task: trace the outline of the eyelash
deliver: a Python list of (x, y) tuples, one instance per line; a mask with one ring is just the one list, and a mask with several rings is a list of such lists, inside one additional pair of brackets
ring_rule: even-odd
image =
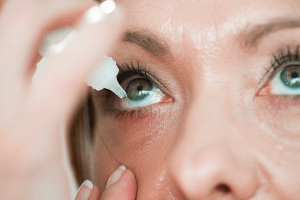
[(280, 71), (282, 66), (289, 62), (295, 61), (299, 61), (300, 63), (300, 46), (297, 46), (295, 50), (296, 51), (291, 51), (291, 49), (288, 45), (285, 49), (283, 48), (280, 49), (278, 53), (274, 54), (271, 62), (271, 66), (268, 70), (263, 79), (269, 79), (273, 77)]
[[(145, 70), (141, 70), (140, 67), (140, 63), (138, 62), (135, 64), (132, 62), (128, 63), (123, 63), (119, 65), (117, 64), (119, 68), (119, 73), (117, 77), (119, 83), (121, 84), (127, 79), (134, 76), (139, 76), (149, 80), (150, 81), (154, 84), (153, 81), (153, 77), (155, 80), (155, 75), (154, 73), (150, 73), (150, 68), (145, 68)], [(136, 109), (124, 110), (116, 108), (112, 106), (107, 107), (106, 111), (111, 115), (117, 118), (120, 116), (124, 116), (126, 120), (128, 116), (132, 117), (135, 116), (140, 117), (141, 112), (145, 112), (147, 114), (150, 112), (148, 111), (152, 108), (151, 104), (150, 106), (138, 108)], [(110, 98), (112, 98), (111, 94), (113, 93), (109, 92), (109, 95), (106, 97), (108, 102)]]
[[(267, 71), (263, 79), (270, 79), (276, 75), (283, 65), (289, 62), (296, 61), (300, 61), (300, 46), (297, 46), (295, 50), (291, 52), (291, 49), (288, 45), (285, 49), (281, 48), (278, 53), (274, 54), (271, 63), (271, 67)], [(155, 78), (155, 74), (150, 73), (150, 68), (143, 70), (140, 69), (140, 63), (138, 62), (135, 64), (132, 62), (128, 63), (123, 63), (118, 66), (120, 71), (117, 77), (118, 81), (120, 84), (128, 78), (138, 75), (147, 79), (153, 83), (153, 78)], [(132, 117), (135, 116), (139, 117), (141, 112), (145, 112), (148, 113), (152, 106), (150, 106), (134, 109), (128, 110), (124, 110), (116, 108), (112, 106), (110, 106), (105, 110), (117, 119), (120, 116), (125, 116), (125, 120), (128, 116)], [(108, 102), (111, 97), (111, 93), (110, 91), (107, 97), (106, 96)]]
[(150, 80), (150, 81), (152, 80), (151, 75), (154, 79), (155, 78), (155, 74), (151, 73), (153, 74), (150, 73), (150, 68), (143, 70), (140, 69), (140, 63), (138, 62), (137, 61), (136, 65), (132, 62), (128, 63), (125, 63), (118, 65), (120, 71), (117, 77), (118, 81), (120, 84), (126, 79), (133, 76), (137, 75), (145, 78)]

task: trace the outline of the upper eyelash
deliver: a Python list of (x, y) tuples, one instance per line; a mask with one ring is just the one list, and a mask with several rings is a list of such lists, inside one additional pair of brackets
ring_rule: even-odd
[[(144, 77), (148, 79), (152, 82), (152, 80), (151, 76), (153, 76), (153, 78), (155, 78), (155, 74), (150, 75), (150, 68), (143, 70), (140, 69), (140, 65), (138, 61), (136, 65), (136, 66), (132, 63), (134, 62), (129, 62), (131, 63), (123, 63), (119, 65), (116, 66), (118, 66), (120, 71), (117, 77), (118, 81), (120, 84), (127, 78), (131, 76), (138, 75)], [(127, 73), (129, 74), (126, 74)]]
[(283, 65), (289, 62), (296, 61), (300, 61), (300, 54), (299, 56), (300, 50), (300, 46), (297, 46), (295, 50), (296, 51), (291, 51), (291, 49), (288, 45), (285, 50), (283, 48), (279, 50), (279, 53), (273, 55), (271, 63), (271, 67), (268, 69), (261, 82), (264, 80), (268, 79), (276, 74)]
[(273, 56), (272, 67), (274, 71), (278, 70), (278, 68), (279, 68), (288, 62), (297, 61), (299, 61), (299, 46), (297, 46), (295, 51), (293, 53), (291, 50), (289, 46), (285, 49), (287, 50), (281, 49), (280, 49), (278, 54), (274, 54)]

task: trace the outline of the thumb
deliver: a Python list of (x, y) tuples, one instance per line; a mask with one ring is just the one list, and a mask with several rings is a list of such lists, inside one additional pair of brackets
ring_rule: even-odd
[(118, 199), (127, 200), (135, 200), (136, 196), (136, 182), (135, 177), (133, 173), (130, 169), (126, 169), (126, 167), (122, 165), (113, 173), (109, 179), (107, 184), (107, 188), (104, 192), (101, 198), (101, 200), (120, 200)]

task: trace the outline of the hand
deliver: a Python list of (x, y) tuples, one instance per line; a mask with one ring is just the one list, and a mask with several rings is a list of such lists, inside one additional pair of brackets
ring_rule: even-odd
[[(36, 0), (0, 0), (1, 11), (0, 16), (0, 139), (0, 199), (12, 200), (16, 199), (29, 200), (39, 199), (48, 200), (71, 199), (70, 183), (64, 163), (65, 161), (63, 139), (60, 134), (60, 123), (65, 120), (68, 124), (77, 105), (82, 97), (86, 94), (87, 88), (85, 80), (96, 65), (100, 62), (104, 52), (109, 51), (112, 45), (119, 38), (121, 30), (121, 13), (118, 8), (104, 21), (91, 25), (82, 20), (82, 14), (89, 8), (95, 5), (92, 1), (84, 0), (48, 0), (44, 1)], [(48, 64), (35, 85), (32, 84), (32, 77), (35, 71), (35, 63), (39, 59), (38, 52), (42, 39), (46, 32), (67, 25), (71, 25), (77, 28), (77, 37), (61, 54), (50, 56)]]
[(111, 176), (108, 181), (107, 186), (107, 188), (103, 194), (104, 195), (101, 195), (99, 189), (95, 186), (89, 181), (88, 180), (83, 183), (79, 190), (75, 199), (76, 200), (135, 200), (136, 196), (136, 182), (135, 177), (132, 171), (128, 169), (127, 170), (124, 166), (120, 166)]

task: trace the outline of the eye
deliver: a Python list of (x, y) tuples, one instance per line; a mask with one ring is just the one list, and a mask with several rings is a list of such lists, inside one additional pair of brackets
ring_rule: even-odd
[(119, 99), (119, 105), (125, 108), (133, 108), (149, 106), (150, 105), (161, 102), (165, 95), (147, 78), (135, 76), (124, 82), (122, 85), (127, 94), (127, 99), (123, 100)]
[(300, 62), (291, 62), (282, 68), (275, 76), (270, 83), (269, 86), (272, 94), (281, 95), (300, 95)]

